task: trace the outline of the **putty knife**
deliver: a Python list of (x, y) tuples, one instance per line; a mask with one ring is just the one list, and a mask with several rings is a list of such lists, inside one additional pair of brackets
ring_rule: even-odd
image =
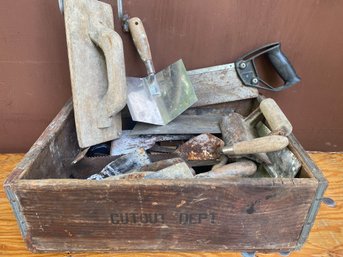
[(197, 99), (195, 92), (182, 60), (176, 62), (156, 74), (153, 63), (149, 44), (142, 21), (138, 18), (130, 18), (128, 22), (129, 29), (138, 52), (147, 69), (148, 76), (143, 78), (127, 77), (128, 95), (128, 107), (133, 120), (158, 125), (166, 125), (195, 103)]
[(120, 136), (122, 124), (120, 112), (126, 104), (126, 82), (123, 49), (122, 41), (120, 37), (114, 30), (113, 15), (111, 5), (95, 0), (64, 0), (64, 13), (70, 72), (76, 128), (79, 147), (84, 148), (93, 145), (112, 140)]

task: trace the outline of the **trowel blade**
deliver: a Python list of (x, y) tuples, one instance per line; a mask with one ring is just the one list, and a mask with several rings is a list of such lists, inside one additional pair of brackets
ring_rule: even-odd
[(135, 78), (131, 77), (127, 78), (128, 94), (128, 107), (133, 120), (158, 125), (166, 125), (195, 103), (197, 99), (193, 86), (188, 76), (182, 60), (179, 60), (156, 74), (154, 80), (150, 76), (143, 78)]

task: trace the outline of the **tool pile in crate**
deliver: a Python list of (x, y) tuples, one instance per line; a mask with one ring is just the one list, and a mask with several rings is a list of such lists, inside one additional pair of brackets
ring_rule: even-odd
[[(69, 251), (241, 251), (244, 256), (254, 256), (255, 252), (279, 252), (283, 255), (301, 248), (310, 232), (328, 183), (291, 131), (292, 126), (275, 101), (259, 94), (258, 88), (279, 91), (295, 84), (299, 79), (285, 55), (281, 52), (279, 43), (270, 44), (249, 53), (233, 63), (187, 71), (181, 59), (161, 71), (155, 71), (146, 34), (141, 20), (121, 15), (124, 25), (131, 33), (135, 45), (146, 67), (147, 75), (142, 78), (126, 78), (122, 38), (114, 31), (113, 12), (110, 5), (97, 0), (60, 0), (60, 5), (64, 11), (73, 102), (69, 100), (3, 184), (4, 188), (17, 220), (23, 237), (29, 249), (34, 252)], [(260, 77), (261, 68), (275, 70), (284, 83), (274, 88)], [(268, 59), (272, 66), (259, 62), (261, 58)]]
[[(80, 152), (71, 164), (76, 166), (86, 158), (95, 165), (82, 177), (90, 180), (155, 179), (192, 179), (246, 177), (295, 177), (301, 167), (301, 163), (287, 147), (289, 143), (287, 136), (292, 132), (292, 126), (274, 100), (259, 95), (257, 88), (278, 91), (285, 89), (300, 81), (290, 62), (281, 51), (279, 43), (270, 44), (249, 53), (233, 63), (187, 71), (182, 60), (177, 61), (166, 68), (156, 73), (148, 40), (142, 21), (138, 18), (130, 18), (126, 15), (122, 18), (124, 26), (130, 33), (141, 59), (146, 66), (147, 76), (142, 78), (126, 77), (125, 73), (123, 43), (119, 35), (114, 30), (112, 9), (108, 4), (95, 0), (65, 0), (61, 2), (64, 12), (76, 127)], [(266, 56), (285, 85), (277, 87), (271, 86), (259, 76), (254, 60), (261, 56)], [(229, 107), (228, 103), (254, 98), (259, 98), (259, 105), (244, 116)], [(124, 106), (127, 105), (130, 115), (123, 123), (121, 113), (125, 113)], [(76, 178), (80, 178), (80, 174), (72, 174)]]

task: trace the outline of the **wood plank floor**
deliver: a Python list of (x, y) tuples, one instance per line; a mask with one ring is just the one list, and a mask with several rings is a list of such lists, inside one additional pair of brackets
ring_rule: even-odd
[[(314, 226), (307, 241), (301, 251), (292, 253), (291, 256), (308, 257), (308, 256), (319, 257), (343, 257), (343, 159), (343, 153), (311, 153), (311, 156), (323, 172), (329, 182), (329, 186), (325, 196), (333, 198), (337, 204), (336, 208), (332, 208), (322, 205), (319, 212)], [(240, 257), (241, 253), (185, 253), (181, 252), (177, 253), (119, 253), (114, 254), (90, 253), (86, 253), (70, 254), (66, 253), (42, 254), (33, 254), (28, 251), (22, 239), (15, 219), (2, 187), (0, 193), (0, 256), (27, 256), (52, 257), (50, 256), (95, 257), (107, 257), (111, 256), (122, 257), (126, 257), (130, 256), (137, 257), (165, 257), (169, 256), (178, 257), (196, 257), (200, 256), (207, 257)], [(0, 182), (2, 185), (4, 180), (23, 156), (23, 154), (0, 154)], [(257, 253), (257, 256), (281, 256), (278, 254), (263, 254)]]

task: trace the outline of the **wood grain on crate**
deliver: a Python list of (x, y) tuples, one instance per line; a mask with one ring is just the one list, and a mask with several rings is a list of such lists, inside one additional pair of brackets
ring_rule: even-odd
[[(337, 204), (337, 208), (330, 208), (324, 205), (321, 206), (314, 226), (307, 241), (301, 251), (292, 253), (292, 256), (298, 256), (303, 257), (307, 256), (326, 257), (334, 257), (343, 256), (343, 159), (343, 153), (312, 153), (311, 156), (322, 171), (329, 182), (329, 186), (326, 192), (326, 196), (333, 198)], [(80, 253), (76, 254), (62, 253), (58, 254), (54, 253), (48, 254), (31, 254), (27, 249), (22, 239), (15, 219), (10, 206), (2, 188), (0, 191), (0, 256), (33, 256), (46, 257), (50, 256), (97, 257), (105, 257), (114, 256), (113, 253), (104, 254), (98, 253)], [(179, 253), (132, 253), (114, 254), (118, 257), (126, 257), (130, 256), (141, 257), (151, 256), (156, 257), (179, 256), (197, 257), (195, 256), (218, 257), (237, 257), (242, 255), (238, 253)], [(23, 154), (0, 154), (0, 180), (1, 184), (15, 166), (23, 156)], [(262, 254), (258, 253), (257, 256), (281, 256), (277, 254)]]

